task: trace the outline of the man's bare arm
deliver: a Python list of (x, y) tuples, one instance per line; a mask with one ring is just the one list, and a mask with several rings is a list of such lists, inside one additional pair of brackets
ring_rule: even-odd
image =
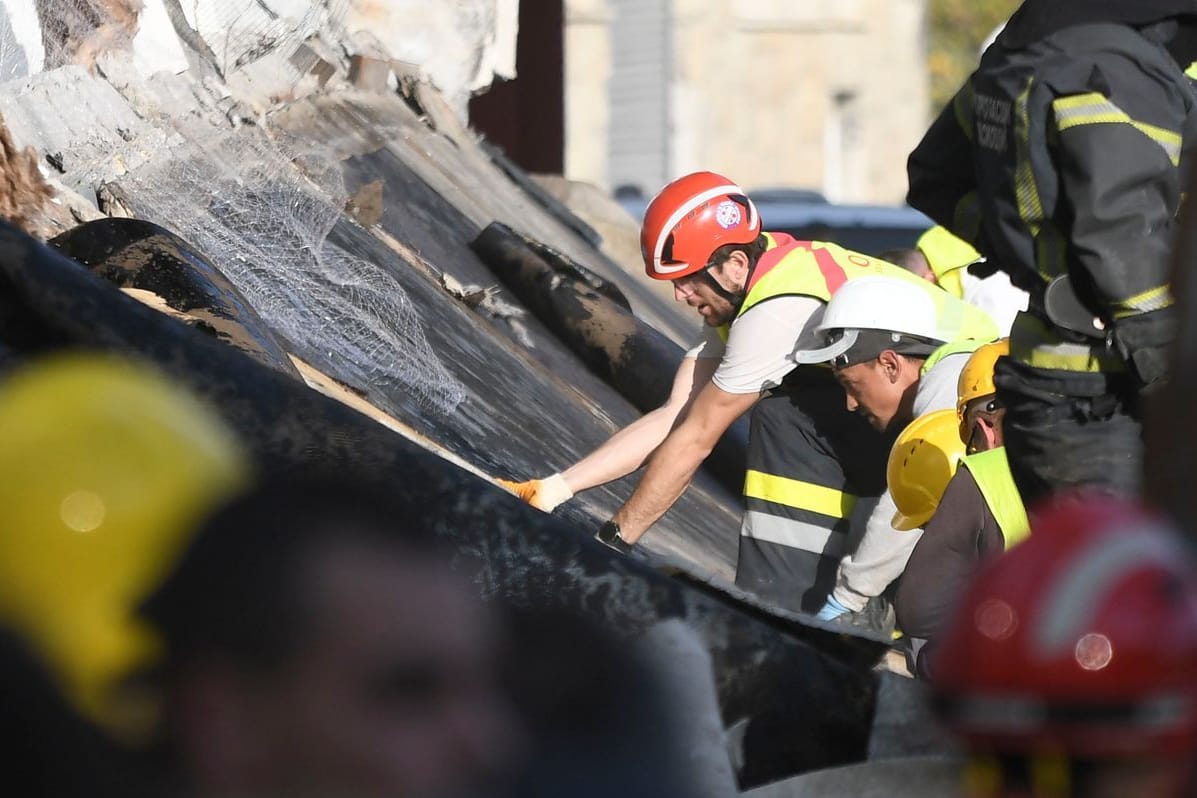
[(718, 364), (718, 359), (688, 357), (683, 359), (676, 373), (670, 396), (666, 403), (620, 430), (595, 450), (563, 472), (563, 477), (570, 490), (575, 493), (623, 477), (639, 468), (668, 435), (710, 380)]
[(709, 381), (698, 395), (682, 420), (656, 449), (643, 478), (633, 494), (613, 518), (620, 529), (620, 536), (626, 543), (635, 543), (672, 505), (688, 486), (698, 468), (708, 455), (720, 437), (737, 418), (752, 407), (759, 398), (759, 393), (735, 394), (724, 391)]

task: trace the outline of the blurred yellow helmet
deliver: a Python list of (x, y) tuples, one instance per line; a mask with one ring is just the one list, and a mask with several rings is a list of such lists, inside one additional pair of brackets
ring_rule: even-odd
[(962, 440), (967, 442), (970, 433), (965, 426), (965, 410), (968, 403), (974, 399), (995, 393), (994, 368), (998, 358), (1009, 354), (1009, 338), (1004, 338), (995, 342), (984, 345), (975, 350), (961, 371), (958, 381), (957, 415), (959, 426), (959, 434)]
[(123, 700), (117, 687), (129, 676), (151, 664), (159, 649), (154, 635), (135, 615), (136, 606), (165, 575), (203, 514), (247, 481), (248, 462), (231, 432), (214, 411), (149, 367), (106, 354), (54, 355), (17, 370), (0, 383), (0, 599), (0, 622), (20, 634), (47, 666), (69, 700), (83, 715), (123, 737), (140, 733), (129, 726), (145, 722), (145, 702), (137, 695)]
[(896, 529), (906, 531), (922, 526), (934, 515), (945, 490), (965, 452), (965, 447), (958, 434), (956, 414), (952, 409), (944, 409), (920, 416), (910, 423), (898, 437), (891, 451), (887, 468), (888, 489), (897, 507), (891, 525)]

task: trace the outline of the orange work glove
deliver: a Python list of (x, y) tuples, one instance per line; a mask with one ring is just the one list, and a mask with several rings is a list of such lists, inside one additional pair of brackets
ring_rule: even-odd
[(551, 512), (558, 506), (573, 497), (573, 493), (566, 483), (562, 475), (558, 473), (542, 479), (536, 479), (518, 483), (502, 479), (494, 480), (500, 485), (517, 496), (524, 501), (545, 512)]

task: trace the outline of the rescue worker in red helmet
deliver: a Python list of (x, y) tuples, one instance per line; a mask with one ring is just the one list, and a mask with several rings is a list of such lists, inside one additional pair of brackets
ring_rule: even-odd
[[(813, 334), (831, 294), (851, 278), (869, 275), (893, 275), (962, 306), (939, 288), (899, 268), (825, 242), (798, 241), (784, 234), (764, 232), (757, 209), (736, 183), (712, 172), (697, 172), (672, 181), (648, 204), (640, 238), (648, 276), (673, 282), (676, 299), (693, 307), (706, 324), (703, 340), (684, 357), (667, 403), (615, 434), (607, 443), (558, 475), (511, 486), (527, 500), (548, 512), (579, 491), (620, 478), (648, 462), (648, 469), (631, 498), (599, 532), (600, 540), (623, 550), (635, 543), (681, 494), (722, 433), (742, 414), (752, 409), (745, 493), (746, 511), (740, 535), (737, 584), (779, 607), (808, 612), (819, 611), (833, 586), (837, 563), (848, 551), (850, 515), (857, 499), (878, 497), (883, 491), (886, 458), (891, 438), (876, 433), (864, 418), (847, 410), (843, 394), (830, 369), (819, 365), (797, 366), (792, 357), (800, 337)], [(973, 319), (959, 308), (959, 326)]]
[(965, 780), (973, 796), (1131, 796), (1149, 798), (1194, 795), (1197, 760), (1197, 565), (1177, 533), (1140, 507), (1122, 500), (1091, 495), (1059, 501), (1034, 518), (1031, 538), (986, 566), (966, 594), (930, 661), (935, 706), (941, 718), (966, 744), (970, 757)]

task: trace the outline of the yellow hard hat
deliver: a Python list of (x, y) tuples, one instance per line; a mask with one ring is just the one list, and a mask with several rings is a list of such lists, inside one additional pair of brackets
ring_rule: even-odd
[(916, 242), (916, 248), (923, 253), (938, 283), (951, 293), (959, 298), (963, 297), (963, 283), (959, 271), (982, 258), (981, 254), (967, 242), (959, 238), (942, 226), (935, 226), (924, 232)]
[(994, 372), (995, 365), (998, 358), (1009, 354), (1009, 339), (1004, 338), (995, 342), (984, 345), (975, 350), (961, 371), (958, 381), (957, 415), (959, 427), (959, 434), (962, 440), (968, 442), (969, 432), (965, 426), (965, 410), (968, 403), (974, 399), (995, 393)]
[(891, 525), (896, 529), (906, 531), (922, 526), (933, 516), (945, 490), (965, 452), (965, 447), (958, 434), (956, 414), (952, 409), (944, 409), (920, 416), (910, 423), (898, 437), (891, 451), (887, 468), (888, 489), (897, 507)]
[(158, 644), (150, 629), (135, 617), (135, 608), (172, 566), (200, 516), (247, 481), (248, 463), (231, 431), (211, 409), (149, 367), (105, 354), (55, 355), (22, 367), (0, 382), (0, 598), (0, 622), (18, 632), (42, 660), (72, 705), (85, 716), (123, 737), (145, 731), (127, 726), (147, 721), (143, 696), (133, 696), (124, 705), (117, 689), (122, 680), (153, 662)]

